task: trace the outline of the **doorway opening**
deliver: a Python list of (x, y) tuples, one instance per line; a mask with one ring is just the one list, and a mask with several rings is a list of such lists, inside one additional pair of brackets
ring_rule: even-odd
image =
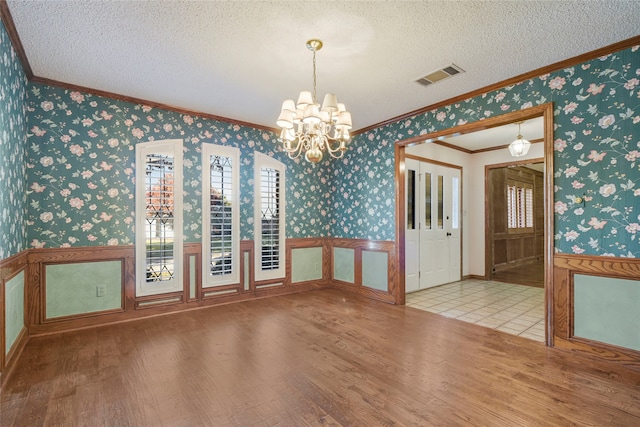
[(531, 160), (510, 163), (505, 165), (485, 165), (485, 213), (487, 217), (485, 232), (485, 275), (488, 280), (540, 288), (544, 288), (544, 160), (539, 161)]
[[(407, 253), (407, 226), (406, 217), (408, 209), (406, 192), (407, 164), (406, 160), (418, 157), (434, 163), (442, 163), (445, 159), (447, 164), (462, 167), (461, 214), (460, 262), (462, 279), (485, 281), (490, 280), (494, 274), (493, 267), (487, 268), (488, 261), (482, 252), (487, 252), (487, 239), (485, 235), (487, 227), (488, 217), (484, 212), (487, 197), (484, 187), (485, 165), (519, 163), (508, 155), (506, 140), (495, 141), (498, 146), (474, 151), (455, 145), (455, 136), (470, 134), (482, 130), (491, 129), (535, 119), (542, 124), (542, 137), (537, 140), (538, 154), (532, 148), (534, 161), (543, 164), (542, 188), (543, 192), (542, 211), (543, 225), (542, 229), (543, 299), (544, 342), (548, 345), (552, 345), (552, 324), (551, 320), (552, 300), (553, 209), (553, 114), (551, 103), (523, 110), (400, 141), (395, 144), (396, 172), (396, 236), (399, 272), (399, 290), (395, 301), (403, 305), (406, 301), (406, 280), (407, 264), (411, 262)], [(472, 188), (472, 183), (478, 184), (482, 187), (479, 191)], [(532, 159), (530, 154), (527, 162), (531, 163)], [(511, 140), (518, 131), (514, 130)], [(442, 148), (450, 148), (446, 152)]]

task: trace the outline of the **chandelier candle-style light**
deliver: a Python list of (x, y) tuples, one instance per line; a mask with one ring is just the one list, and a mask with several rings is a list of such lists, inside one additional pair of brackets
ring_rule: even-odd
[(508, 148), (510, 152), (513, 157), (520, 157), (524, 156), (528, 153), (531, 143), (527, 140), (523, 138), (520, 132), (520, 127), (523, 122), (518, 122), (519, 129), (518, 134), (516, 139), (510, 144)]
[(312, 163), (317, 163), (322, 161), (324, 149), (334, 158), (341, 158), (347, 149), (347, 145), (350, 140), (349, 132), (352, 127), (351, 115), (342, 103), (338, 103), (336, 95), (331, 93), (325, 95), (322, 105), (317, 103), (316, 92), (316, 52), (322, 48), (323, 44), (321, 40), (313, 39), (306, 42), (307, 48), (313, 52), (313, 94), (308, 91), (301, 91), (296, 104), (291, 98), (284, 101), (276, 124), (281, 128), (280, 140), (284, 150), (290, 158), (295, 159), (304, 151), (306, 160)]

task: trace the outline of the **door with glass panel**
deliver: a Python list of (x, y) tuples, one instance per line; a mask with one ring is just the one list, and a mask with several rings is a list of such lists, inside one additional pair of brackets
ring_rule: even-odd
[[(461, 276), (461, 238), (461, 182), (459, 169), (408, 159), (406, 166), (406, 208), (407, 216), (405, 224), (405, 287), (407, 292), (423, 289), (459, 280)], [(416, 193), (411, 195), (410, 177), (413, 173), (417, 176)], [(415, 229), (410, 229), (410, 213), (416, 213)], [(417, 265), (417, 286), (415, 276), (416, 267), (412, 264), (414, 258)]]
[(406, 193), (405, 198), (406, 202), (405, 217), (405, 288), (406, 292), (412, 292), (420, 289), (420, 233), (419, 222), (420, 216), (419, 212), (420, 208), (420, 203), (418, 203), (419, 191), (420, 167), (420, 162), (416, 160), (407, 158), (405, 161), (405, 189)]

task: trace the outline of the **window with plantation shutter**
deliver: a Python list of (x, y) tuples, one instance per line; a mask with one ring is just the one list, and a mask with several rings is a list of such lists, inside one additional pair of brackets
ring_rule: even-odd
[(255, 152), (254, 186), (255, 198), (254, 210), (255, 216), (254, 223), (256, 280), (266, 280), (285, 277), (285, 204), (285, 168), (283, 164), (263, 154)]
[(202, 150), (203, 190), (203, 287), (220, 286), (239, 282), (239, 163), (239, 149), (235, 148), (205, 143)]
[(510, 233), (524, 233), (533, 232), (534, 225), (533, 220), (533, 186), (529, 183), (525, 183), (513, 180), (507, 180), (507, 217), (508, 229)]

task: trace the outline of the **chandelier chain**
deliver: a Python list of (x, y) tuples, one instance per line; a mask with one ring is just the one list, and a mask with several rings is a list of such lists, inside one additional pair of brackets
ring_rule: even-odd
[(317, 83), (316, 72), (316, 51), (314, 48), (313, 55), (313, 99), (314, 103), (317, 102), (317, 98), (316, 87)]

